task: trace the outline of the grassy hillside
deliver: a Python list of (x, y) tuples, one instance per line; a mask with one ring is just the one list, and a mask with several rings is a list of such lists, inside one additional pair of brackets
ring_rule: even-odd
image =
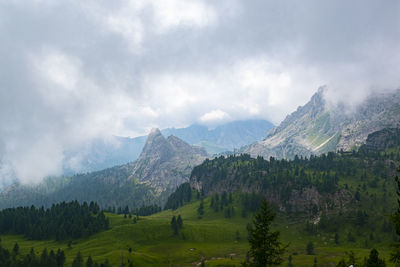
[[(233, 218), (225, 218), (223, 212), (216, 212), (210, 208), (211, 197), (204, 199), (204, 214), (200, 220), (196, 211), (201, 201), (195, 201), (174, 211), (168, 210), (146, 217), (141, 217), (137, 223), (133, 224), (133, 219), (126, 218), (122, 215), (107, 214), (110, 222), (111, 229), (94, 235), (88, 238), (73, 240), (71, 248), (68, 248), (68, 242), (44, 241), (36, 241), (26, 240), (22, 236), (8, 235), (1, 236), (3, 247), (11, 249), (17, 241), (22, 254), (26, 254), (33, 246), (37, 254), (41, 252), (43, 248), (54, 249), (63, 248), (67, 257), (66, 265), (70, 266), (76, 253), (80, 250), (86, 260), (90, 254), (96, 262), (102, 262), (108, 257), (112, 266), (120, 266), (123, 257), (125, 264), (129, 260), (135, 266), (193, 266), (200, 265), (201, 261), (205, 260), (207, 266), (238, 266), (245, 259), (248, 248), (246, 226), (251, 217), (243, 218), (241, 214), (241, 198), (238, 194), (233, 197), (235, 212)], [(334, 234), (326, 231), (308, 232), (306, 231), (302, 220), (293, 220), (280, 214), (274, 223), (274, 228), (281, 231), (283, 242), (289, 244), (288, 252), (285, 256), (286, 260), (291, 253), (294, 266), (313, 266), (315, 256), (319, 266), (334, 266), (344, 256), (346, 251), (353, 250), (360, 259), (367, 256), (371, 247), (376, 247), (384, 258), (389, 258), (391, 239), (386, 237), (372, 240), (367, 244), (363, 241), (370, 238), (362, 231), (356, 235), (356, 242), (349, 242), (345, 237), (349, 227), (345, 222), (338, 232), (340, 243), (335, 245)], [(179, 214), (183, 217), (183, 227), (180, 231), (178, 236), (174, 236), (170, 224), (172, 216)], [(311, 240), (315, 247), (315, 255), (306, 255), (306, 245)], [(131, 247), (132, 252), (128, 253)], [(287, 260), (283, 265), (287, 264)]]

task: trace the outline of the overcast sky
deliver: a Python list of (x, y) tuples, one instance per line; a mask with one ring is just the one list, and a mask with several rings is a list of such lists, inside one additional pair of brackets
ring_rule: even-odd
[(196, 122), (211, 126), (228, 121), (240, 119), (263, 118), (277, 124), (289, 113), (306, 103), (319, 86), (327, 85), (331, 100), (343, 99), (351, 104), (360, 102), (370, 91), (392, 90), (400, 86), (400, 2), (396, 0), (375, 1), (359, 0), (312, 1), (274, 0), (141, 0), (128, 1), (90, 0), (81, 1), (49, 0), (0, 0), (0, 153), (2, 164), (0, 174), (3, 179), (11, 173), (26, 181), (60, 173), (64, 150), (96, 137), (113, 135), (134, 136), (146, 134), (152, 127), (184, 127)]

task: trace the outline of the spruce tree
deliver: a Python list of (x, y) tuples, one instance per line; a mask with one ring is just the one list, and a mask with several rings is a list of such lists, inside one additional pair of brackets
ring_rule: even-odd
[(271, 225), (276, 215), (266, 200), (264, 200), (261, 206), (259, 213), (255, 214), (253, 220), (253, 225), (248, 226), (250, 249), (249, 253), (251, 257), (250, 263), (243, 263), (244, 266), (275, 266), (281, 264), (283, 261), (283, 255), (285, 251), (287, 246), (283, 246), (279, 239), (280, 231), (271, 231)]
[[(399, 234), (400, 236), (400, 177), (399, 179), (400, 168), (398, 168), (397, 171), (398, 174), (394, 177), (397, 184), (397, 200), (398, 206), (397, 210), (392, 216), (392, 222), (398, 236)], [(390, 261), (396, 265), (400, 265), (400, 243), (396, 242), (393, 246), (394, 248), (391, 254)]]
[(199, 216), (200, 219), (204, 213), (204, 202), (202, 198), (199, 206), (197, 210), (197, 212)]
[(306, 249), (307, 253), (307, 255), (313, 255), (314, 253), (314, 246), (312, 242), (310, 242), (312, 241), (308, 242)]
[(91, 256), (89, 256), (86, 263), (86, 267), (93, 267), (94, 264), (92, 259)]
[(183, 226), (183, 221), (180, 214), (179, 216), (178, 214), (177, 220), (177, 224), (178, 228), (182, 228)]
[(178, 227), (179, 229), (176, 218), (177, 217), (173, 216), (170, 225), (171, 223), (171, 229), (172, 227), (173, 233), (174, 235), (178, 235)]
[(13, 246), (13, 251), (14, 255), (18, 255), (19, 253), (19, 247), (18, 243), (15, 243), (14, 248)]
[(72, 267), (82, 267), (83, 262), (83, 258), (80, 251), (78, 251), (78, 252), (74, 260), (73, 259)]
[(384, 267), (386, 266), (385, 261), (380, 258), (379, 259), (379, 254), (377, 250), (374, 248), (373, 248), (370, 253), (369, 257), (364, 265), (366, 267)]

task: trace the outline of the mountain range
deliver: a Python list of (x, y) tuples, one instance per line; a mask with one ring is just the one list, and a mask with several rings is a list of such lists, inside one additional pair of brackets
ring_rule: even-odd
[[(176, 133), (190, 142), (186, 142), (173, 134), (165, 138), (162, 131), (154, 128), (145, 141), (141, 154), (136, 161), (94, 172), (69, 176), (48, 178), (38, 185), (22, 185), (17, 183), (5, 189), (0, 195), (0, 208), (22, 205), (50, 205), (56, 202), (72, 200), (87, 201), (97, 201), (102, 207), (127, 205), (133, 208), (151, 204), (163, 205), (171, 193), (181, 184), (188, 181), (193, 169), (212, 156), (203, 147), (191, 145), (191, 143), (199, 143), (204, 136), (214, 144), (217, 143), (233, 149), (262, 135), (260, 128), (268, 128), (272, 125), (264, 121), (251, 121), (247, 122), (234, 122), (211, 130), (199, 125), (181, 129), (165, 129), (165, 134)], [(351, 113), (345, 112), (342, 107), (328, 105), (324, 95), (324, 90), (320, 89), (307, 104), (299, 108), (285, 119), (278, 127), (263, 132), (266, 137), (262, 140), (243, 147), (239, 152), (247, 153), (254, 157), (260, 156), (291, 159), (296, 155), (307, 156), (340, 150), (350, 150), (365, 143), (369, 134), (383, 129), (397, 128), (400, 116), (400, 91), (388, 94), (370, 96), (366, 102)], [(379, 140), (397, 130), (390, 129), (370, 136), (370, 140)], [(397, 141), (387, 141), (368, 142), (378, 147), (383, 142), (390, 144)], [(122, 145), (120, 149), (130, 150)]]
[(111, 206), (116, 207), (128, 206), (132, 208), (138, 208), (144, 205), (156, 204), (162, 205), (178, 185), (188, 180), (193, 167), (200, 164), (208, 155), (204, 148), (190, 145), (174, 136), (164, 137), (158, 129), (153, 129), (147, 139), (140, 157), (137, 161), (94, 172), (79, 174), (67, 177), (50, 177), (36, 185), (27, 185), (16, 183), (10, 186), (0, 193), (0, 208), (19, 206), (49, 206), (54, 203), (73, 200), (84, 201), (96, 201), (104, 208)]
[[(181, 139), (189, 144), (204, 147), (208, 153), (212, 155), (227, 151), (232, 151), (241, 147), (263, 139), (267, 132), (275, 125), (265, 120), (244, 120), (240, 121), (235, 121), (220, 125), (213, 129), (210, 129), (202, 125), (195, 124), (185, 128), (167, 128), (160, 131), (164, 136), (168, 136), (172, 135)], [(147, 136), (141, 136), (133, 138), (115, 136), (107, 139), (98, 138), (73, 149), (71, 149), (65, 152), (66, 158), (64, 162), (64, 174), (68, 175), (72, 175), (78, 172), (84, 172), (97, 171), (134, 161), (138, 159), (145, 145)], [(71, 162), (79, 162), (78, 166), (69, 163)]]
[(300, 107), (294, 112), (286, 117), (280, 125), (269, 132), (264, 139), (243, 148), (241, 152), (250, 154), (255, 157), (259, 155), (268, 158), (271, 156), (278, 158), (292, 158), (296, 155), (309, 156), (313, 154), (317, 155), (331, 151), (344, 150), (349, 150), (360, 147), (366, 140), (369, 134), (384, 128), (395, 128), (400, 126), (400, 90), (393, 92), (381, 94), (374, 94), (368, 97), (364, 103), (353, 110), (349, 112), (344, 105), (329, 105), (325, 98), (325, 88), (320, 88), (317, 93), (313, 95), (310, 101), (305, 105)]

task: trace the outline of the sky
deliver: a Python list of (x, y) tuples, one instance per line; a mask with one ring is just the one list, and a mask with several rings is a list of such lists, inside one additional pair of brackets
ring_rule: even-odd
[(245, 119), (266, 119), (277, 124), (300, 105), (304, 105), (320, 86), (328, 87), (327, 97), (333, 102), (342, 101), (349, 105), (358, 105), (369, 93), (392, 90), (399, 87), (400, 74), (400, 2), (396, 0), (376, 1), (368, 0), (338, 1), (248, 0), (113, 0), (88, 0), (82, 1), (56, 0), (0, 0), (0, 181), (6, 181), (10, 177), (17, 177), (22, 181), (39, 181), (44, 176), (61, 174), (65, 150), (100, 137), (145, 135), (151, 128), (184, 127), (196, 122), (211, 127), (229, 121)]

